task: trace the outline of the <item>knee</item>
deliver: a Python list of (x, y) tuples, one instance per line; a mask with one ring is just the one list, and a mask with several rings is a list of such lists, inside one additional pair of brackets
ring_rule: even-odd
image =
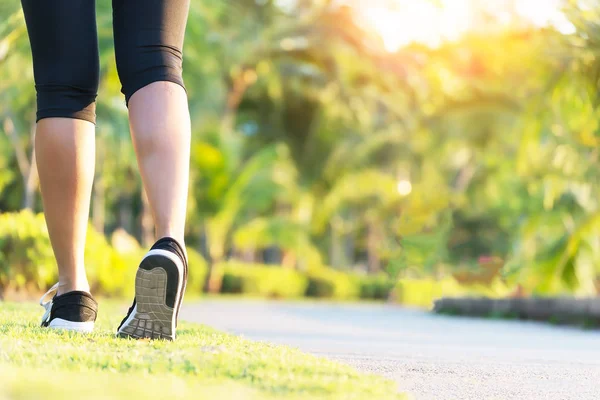
[(129, 46), (130, 51), (120, 51), (117, 47), (117, 68), (122, 86), (122, 92), (125, 96), (126, 101), (128, 104), (132, 95), (139, 90), (148, 85), (155, 82), (165, 81), (172, 82), (184, 87), (182, 72), (182, 54), (181, 50), (172, 46), (154, 44), (151, 46), (140, 45), (134, 46)]

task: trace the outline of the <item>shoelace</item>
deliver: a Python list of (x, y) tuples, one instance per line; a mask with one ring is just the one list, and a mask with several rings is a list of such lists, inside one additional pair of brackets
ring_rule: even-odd
[(39, 304), (45, 308), (45, 312), (42, 318), (42, 324), (43, 324), (49, 320), (51, 312), (53, 301), (54, 296), (50, 297), (50, 299), (46, 301), (44, 301), (49, 295), (55, 292), (57, 292), (59, 285), (59, 283), (57, 283), (51, 287), (40, 299)]

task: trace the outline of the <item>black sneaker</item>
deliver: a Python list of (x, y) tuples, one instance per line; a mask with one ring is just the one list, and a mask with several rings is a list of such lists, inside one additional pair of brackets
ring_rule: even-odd
[(49, 301), (44, 301), (47, 296), (58, 290), (58, 282), (40, 299), (40, 304), (47, 309), (42, 319), (41, 326), (56, 329), (62, 329), (86, 333), (93, 332), (95, 321), (97, 316), (98, 304), (89, 293), (81, 291), (74, 291), (63, 294), (59, 296), (55, 294)]
[(117, 331), (117, 335), (121, 337), (160, 339), (174, 340), (179, 310), (181, 305), (187, 281), (187, 260), (182, 246), (172, 238), (163, 238), (154, 244), (141, 262), (136, 275), (135, 288), (135, 297), (126, 317), (122, 321)]

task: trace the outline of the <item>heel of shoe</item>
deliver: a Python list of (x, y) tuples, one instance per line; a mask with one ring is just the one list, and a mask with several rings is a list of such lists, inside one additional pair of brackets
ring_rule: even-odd
[(93, 321), (83, 322), (75, 322), (66, 320), (59, 318), (55, 318), (46, 326), (51, 329), (55, 329), (73, 331), (81, 333), (89, 333), (93, 332), (95, 324)]
[(179, 305), (180, 293), (182, 289), (182, 267), (180, 259), (174, 253), (164, 250), (156, 249), (150, 251), (141, 262), (136, 275), (135, 292), (135, 306), (119, 329), (117, 334), (121, 337), (175, 340), (176, 310)]

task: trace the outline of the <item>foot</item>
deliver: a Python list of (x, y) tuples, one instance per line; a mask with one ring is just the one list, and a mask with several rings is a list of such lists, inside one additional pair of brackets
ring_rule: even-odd
[(58, 290), (58, 282), (40, 299), (40, 304), (47, 309), (42, 319), (41, 326), (56, 329), (62, 329), (86, 333), (92, 332), (94, 328), (98, 307), (97, 303), (89, 293), (82, 291), (73, 291), (65, 293), (61, 295), (54, 295), (49, 301), (44, 301), (47, 297)]
[(184, 249), (178, 242), (171, 238), (163, 238), (154, 244), (141, 262), (137, 272), (135, 286), (135, 297), (133, 303), (118, 329), (117, 335), (121, 337), (160, 339), (174, 340), (178, 316), (186, 286), (187, 278), (187, 262)]

